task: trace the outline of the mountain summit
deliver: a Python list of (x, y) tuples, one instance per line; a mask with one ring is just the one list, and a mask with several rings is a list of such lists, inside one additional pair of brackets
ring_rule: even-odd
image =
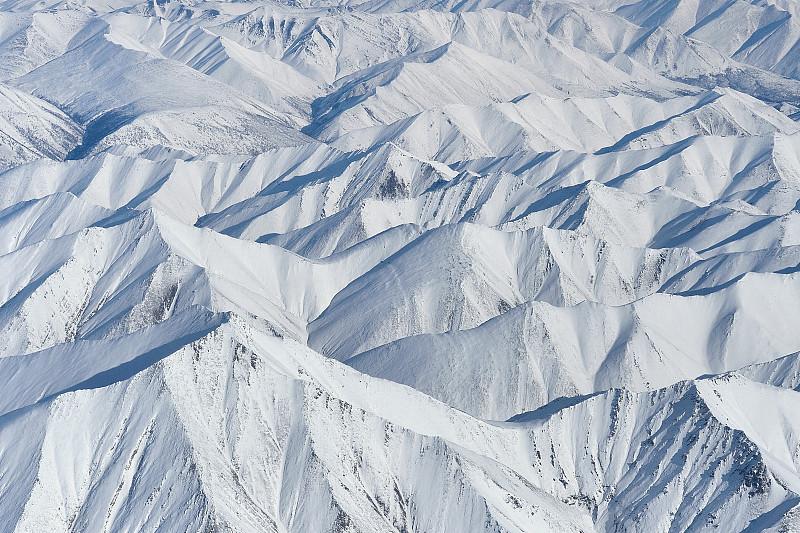
[(0, 3), (0, 533), (82, 532), (315, 533), (552, 533), (800, 532), (800, 5), (794, 0), (301, 0), (6, 0)]

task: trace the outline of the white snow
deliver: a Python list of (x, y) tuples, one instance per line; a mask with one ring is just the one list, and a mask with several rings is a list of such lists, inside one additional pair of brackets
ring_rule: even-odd
[(0, 531), (337, 532), (551, 532), (800, 531), (800, 43), (800, 9), (794, 0), (530, 0), (248, 0), (242, 1), (10, 0), (0, 3)]

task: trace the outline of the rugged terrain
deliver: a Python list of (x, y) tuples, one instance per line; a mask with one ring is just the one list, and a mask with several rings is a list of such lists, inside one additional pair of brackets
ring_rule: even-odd
[(800, 4), (795, 0), (320, 0), (268, 0), (225, 2), (106, 0), (6, 0), (0, 3), (0, 532), (565, 532), (800, 531)]

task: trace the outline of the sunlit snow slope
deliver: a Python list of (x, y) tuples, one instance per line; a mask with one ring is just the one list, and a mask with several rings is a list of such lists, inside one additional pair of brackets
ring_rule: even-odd
[(91, 532), (461, 533), (466, 532), (800, 532), (800, 4), (795, 0), (257, 0), (218, 2), (183, 0), (7, 0), (0, 2), (0, 533)]

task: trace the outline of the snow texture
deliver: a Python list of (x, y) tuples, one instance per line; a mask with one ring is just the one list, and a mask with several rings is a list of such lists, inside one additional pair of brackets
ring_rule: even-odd
[(87, 532), (463, 533), (468, 532), (800, 532), (800, 4), (795, 0), (72, 0), (6, 0), (0, 3), (0, 533)]

